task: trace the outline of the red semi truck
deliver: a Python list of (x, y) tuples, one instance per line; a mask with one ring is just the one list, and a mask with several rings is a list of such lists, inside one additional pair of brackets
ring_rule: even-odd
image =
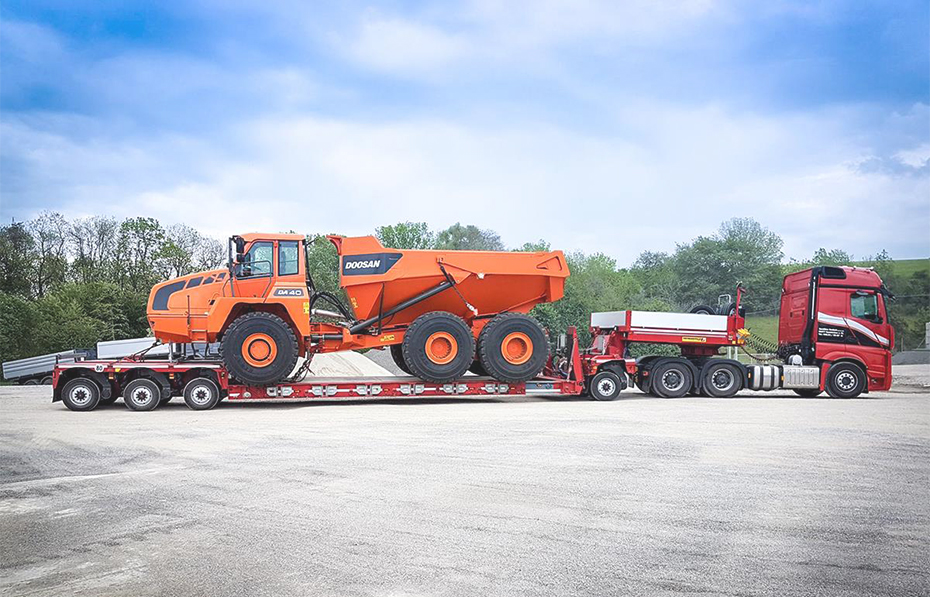
[[(150, 410), (180, 394), (193, 410), (208, 410), (222, 400), (304, 400), (355, 397), (408, 397), (465, 395), (587, 395), (598, 400), (614, 400), (632, 383), (646, 393), (670, 398), (693, 394), (728, 398), (743, 389), (760, 390), (788, 389), (810, 398), (824, 392), (839, 398), (852, 398), (869, 391), (885, 391), (891, 386), (891, 350), (895, 339), (884, 302), (891, 296), (874, 270), (851, 267), (816, 267), (784, 277), (780, 309), (778, 346), (770, 362), (748, 365), (718, 355), (726, 347), (743, 347), (749, 337), (741, 304), (742, 289), (737, 289), (736, 302), (722, 314), (648, 312), (631, 310), (591, 314), (592, 345), (579, 350), (576, 331), (572, 327), (540, 377), (526, 382), (506, 383), (483, 376), (466, 376), (448, 383), (433, 383), (406, 376), (378, 378), (315, 378), (288, 380), (269, 385), (249, 385), (236, 380), (220, 361), (192, 358), (148, 360), (143, 357), (109, 360), (92, 360), (58, 364), (53, 373), (53, 401), (63, 401), (71, 410), (84, 411), (115, 401), (120, 395), (131, 410)], [(680, 355), (631, 358), (629, 348), (636, 343), (657, 343), (680, 347)]]

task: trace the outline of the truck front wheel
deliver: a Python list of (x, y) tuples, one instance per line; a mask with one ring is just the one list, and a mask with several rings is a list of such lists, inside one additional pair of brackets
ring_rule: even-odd
[(293, 371), (297, 361), (298, 349), (296, 337), (288, 324), (281, 318), (267, 312), (250, 312), (235, 319), (224, 334), (221, 343), (221, 353), (223, 361), (232, 376), (241, 382), (252, 385), (269, 385), (281, 381)]
[(834, 398), (841, 398), (845, 399), (858, 397), (864, 390), (866, 383), (865, 372), (859, 367), (850, 363), (840, 363), (831, 366), (828, 373), (827, 378), (826, 388), (829, 395)]

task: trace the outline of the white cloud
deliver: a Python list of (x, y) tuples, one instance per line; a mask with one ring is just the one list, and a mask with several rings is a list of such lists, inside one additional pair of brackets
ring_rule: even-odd
[[(819, 246), (843, 248), (861, 257), (885, 248), (901, 258), (928, 255), (930, 177), (859, 171), (854, 164), (871, 150), (856, 131), (846, 128), (851, 108), (808, 115), (777, 117), (730, 113), (718, 107), (690, 108), (655, 104), (637, 106), (620, 119), (628, 135), (596, 136), (532, 121), (499, 128), (470, 126), (444, 119), (424, 119), (377, 123), (306, 116), (278, 116), (252, 121), (231, 130), (228, 146), (220, 148), (177, 137), (161, 137), (141, 146), (94, 141), (78, 144), (17, 124), (15, 141), (30, 169), (57, 173), (42, 191), (58, 198), (63, 212), (154, 215), (166, 222), (183, 221), (218, 237), (251, 229), (368, 234), (379, 224), (421, 219), (437, 229), (460, 221), (498, 230), (510, 246), (541, 237), (566, 250), (604, 251), (627, 265), (643, 250), (673, 250), (675, 244), (712, 231), (726, 218), (750, 215), (783, 236), (789, 257), (807, 257)], [(921, 150), (902, 146), (901, 153)]]

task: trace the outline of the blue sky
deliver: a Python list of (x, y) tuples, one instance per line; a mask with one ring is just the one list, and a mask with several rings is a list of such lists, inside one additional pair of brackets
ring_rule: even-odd
[(787, 257), (806, 258), (818, 247), (845, 249), (860, 257), (885, 249), (898, 258), (930, 256), (930, 14), (927, 2), (720, 2), (709, 0), (614, 2), (583, 1), (386, 3), (226, 2), (33, 2), (5, 1), (0, 9), (0, 203), (2, 219), (28, 219), (44, 208), (76, 217), (95, 214), (155, 216), (167, 223), (184, 222), (219, 237), (254, 229), (365, 234), (380, 224), (424, 220), (437, 229), (459, 221), (497, 230), (509, 246), (544, 237), (556, 248), (602, 251), (628, 265), (641, 250), (674, 250), (675, 244), (712, 231), (729, 216), (752, 216), (784, 237)]

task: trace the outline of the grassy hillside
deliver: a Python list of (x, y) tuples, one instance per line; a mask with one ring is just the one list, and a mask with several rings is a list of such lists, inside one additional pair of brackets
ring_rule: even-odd
[[(930, 258), (893, 260), (893, 275), (899, 278), (909, 278), (915, 273), (919, 271), (926, 271), (930, 276)], [(860, 266), (869, 266), (868, 262), (856, 262), (855, 265)]]

